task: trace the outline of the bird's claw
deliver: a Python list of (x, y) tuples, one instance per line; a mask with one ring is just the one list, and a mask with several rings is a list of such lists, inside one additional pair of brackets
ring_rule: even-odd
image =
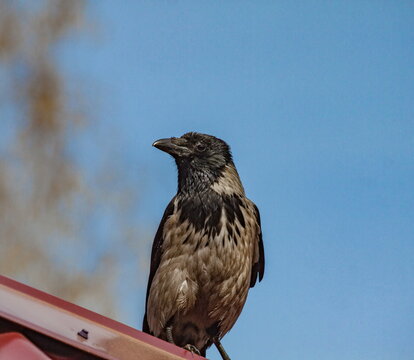
[(188, 344), (184, 346), (184, 350), (185, 349), (189, 351), (198, 355), (202, 355), (201, 354), (197, 347), (191, 344)]

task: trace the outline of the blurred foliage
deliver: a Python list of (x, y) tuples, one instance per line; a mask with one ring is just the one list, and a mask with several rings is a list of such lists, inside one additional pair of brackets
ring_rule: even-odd
[[(139, 286), (141, 269), (136, 265), (144, 252), (139, 249), (149, 243), (136, 241), (141, 237), (135, 215), (138, 198), (136, 187), (130, 184), (114, 162), (107, 161), (98, 167), (80, 167), (76, 158), (86, 155), (72, 150), (80, 135), (94, 126), (77, 101), (78, 96), (70, 91), (71, 80), (59, 64), (58, 51), (68, 39), (84, 36), (86, 25), (86, 2), (81, 0), (63, 0), (37, 1), (28, 3), (3, 0), (0, 4), (0, 264), (0, 273), (14, 278), (109, 316), (119, 316), (121, 306), (116, 296), (126, 286), (132, 291)], [(113, 159), (111, 147), (106, 145), (99, 151), (103, 159)]]

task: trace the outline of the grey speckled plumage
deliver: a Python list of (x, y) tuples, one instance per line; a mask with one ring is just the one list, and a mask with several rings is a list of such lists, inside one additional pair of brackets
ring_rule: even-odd
[[(186, 133), (183, 137), (158, 140), (152, 145), (174, 156), (178, 170), (178, 191), (167, 207), (156, 234), (152, 248), (150, 272), (147, 291), (146, 310), (143, 322), (143, 331), (173, 342), (179, 346), (193, 345), (205, 356), (206, 349), (213, 343), (222, 338), (232, 327), (240, 314), (246, 300), (249, 288), (255, 285), (257, 278), (262, 279), (264, 272), (264, 255), (259, 212), (254, 203), (245, 197), (245, 193), (232, 159), (229, 146), (223, 141), (210, 135), (195, 133)], [(171, 329), (172, 339), (168, 337), (167, 328)]]

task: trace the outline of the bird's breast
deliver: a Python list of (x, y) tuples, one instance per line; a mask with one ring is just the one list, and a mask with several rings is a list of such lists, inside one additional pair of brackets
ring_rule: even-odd
[(198, 318), (200, 325), (209, 326), (215, 322), (222, 323), (221, 329), (223, 334), (229, 330), (236, 320), (244, 304), (249, 288), (254, 245), (257, 234), (258, 228), (250, 209), (247, 203), (239, 204), (243, 199), (231, 199), (227, 202), (223, 201), (216, 206), (214, 211), (210, 211), (208, 206), (193, 207), (193, 212), (191, 216), (183, 215), (183, 210), (178, 199), (175, 204), (173, 213), (165, 222), (163, 232), (162, 258), (152, 284), (149, 301), (153, 305), (150, 314), (152, 324), (165, 324), (171, 316), (178, 313), (191, 318), (193, 322)]
[(162, 261), (172, 262), (177, 258), (184, 262), (193, 280), (202, 285), (212, 282), (216, 283), (225, 280), (230, 276), (243, 270), (247, 263), (251, 263), (252, 245), (257, 232), (257, 226), (246, 205), (240, 205), (242, 200), (229, 198), (227, 201), (221, 200), (220, 204), (211, 209), (206, 206), (194, 207), (191, 215), (183, 213), (183, 208), (178, 200), (174, 212), (167, 220), (164, 226), (163, 256)]

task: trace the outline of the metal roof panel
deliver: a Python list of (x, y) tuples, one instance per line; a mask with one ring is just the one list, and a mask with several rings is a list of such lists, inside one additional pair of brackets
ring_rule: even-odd
[(141, 360), (150, 360), (155, 359), (164, 360), (193, 359), (191, 360), (205, 359), (188, 351), (118, 322), (66, 301), (8, 278), (0, 275), (0, 317), (53, 339), (91, 354), (103, 359), (118, 359), (122, 360), (137, 359), (137, 354)]

